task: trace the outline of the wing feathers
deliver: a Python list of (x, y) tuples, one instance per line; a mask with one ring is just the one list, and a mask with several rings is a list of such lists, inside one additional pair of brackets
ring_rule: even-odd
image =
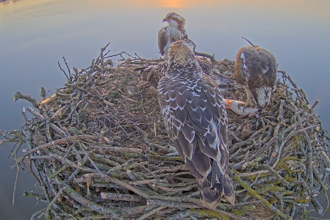
[(161, 55), (164, 55), (165, 51), (166, 50), (164, 50), (167, 43), (166, 28), (167, 27), (164, 27), (159, 31), (158, 36), (158, 44)]
[(228, 202), (235, 202), (234, 192), (229, 178), (227, 174), (228, 166), (227, 131), (227, 115), (222, 100), (221, 94), (211, 79), (207, 78), (203, 73), (202, 80), (198, 80), (182, 78), (177, 77), (173, 78), (166, 76), (160, 80), (158, 88), (160, 98), (159, 101), (161, 108), (169, 107), (169, 111), (161, 111), (167, 113), (163, 115), (166, 126), (175, 146), (180, 154), (184, 159), (192, 174), (197, 178), (202, 200), (209, 206), (217, 204), (218, 200), (228, 195)]

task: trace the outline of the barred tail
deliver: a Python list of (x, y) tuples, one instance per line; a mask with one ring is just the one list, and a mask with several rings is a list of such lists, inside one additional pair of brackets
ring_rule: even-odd
[(197, 179), (199, 191), (200, 193), (200, 197), (203, 204), (204, 205), (210, 208), (214, 208), (219, 204), (220, 200), (226, 201), (232, 205), (235, 205), (235, 193), (233, 189), (232, 183), (229, 177), (226, 175), (224, 179), (224, 185), (221, 184), (223, 183), (216, 183), (212, 188), (211, 186), (211, 182), (207, 179)]

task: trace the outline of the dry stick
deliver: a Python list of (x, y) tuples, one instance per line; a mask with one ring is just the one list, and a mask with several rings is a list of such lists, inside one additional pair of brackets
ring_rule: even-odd
[(36, 220), (37, 218), (37, 220), (41, 219), (42, 216), (45, 215), (46, 208), (42, 209), (36, 212), (31, 216), (30, 220)]
[(108, 151), (121, 152), (131, 153), (135, 153), (139, 154), (142, 153), (142, 149), (136, 148), (117, 147), (114, 147), (103, 145), (99, 146), (90, 146), (87, 148), (93, 149), (104, 150)]
[(311, 109), (313, 109), (319, 104), (320, 100), (319, 99), (315, 101), (315, 102), (311, 107)]
[(238, 176), (242, 178), (243, 177), (247, 177), (257, 175), (269, 173), (271, 172), (268, 170), (261, 170), (259, 171), (252, 172), (246, 173), (240, 173)]
[(241, 168), (242, 165), (247, 162), (251, 161), (257, 157), (267, 148), (278, 139), (278, 137), (274, 137), (270, 140), (269, 140), (267, 144), (266, 144), (256, 152), (256, 153), (245, 160), (240, 162), (233, 166), (233, 169), (237, 169)]
[[(60, 136), (65, 137), (67, 136), (65, 132), (60, 129), (59, 127), (52, 123), (48, 122), (48, 123), (50, 127), (51, 128), (60, 135)], [(46, 120), (46, 118), (42, 115), (30, 107), (25, 108), (32, 114), (36, 116), (39, 120)]]
[(25, 107), (23, 107), (22, 113), (23, 119), (24, 117), (25, 124), (29, 123), (29, 122), (28, 118), (26, 114)]
[(58, 65), (61, 70), (65, 75), (68, 81), (70, 81), (70, 79), (67, 74), (62, 68), (59, 61), (58, 60)]
[(107, 171), (106, 174), (110, 174), (110, 173), (115, 171), (118, 170), (123, 169), (127, 170), (132, 168), (135, 167), (146, 165), (148, 164), (148, 161), (146, 161), (139, 163), (130, 163), (133, 161), (129, 161), (129, 162), (122, 164), (118, 166), (112, 168)]
[[(197, 204), (201, 207), (205, 207), (200, 203), (200, 200), (198, 199), (189, 198), (185, 197), (176, 197), (156, 196), (150, 196), (144, 193), (138, 189), (128, 184), (116, 179), (110, 177), (106, 175), (105, 177), (105, 181), (108, 181), (114, 183), (123, 187), (141, 196), (146, 199), (151, 200), (163, 200), (175, 202), (190, 202), (196, 204)], [(241, 217), (234, 214), (223, 211), (222, 210), (212, 209), (212, 211), (218, 212), (227, 216), (237, 218), (237, 219), (248, 220), (245, 218)], [(94, 173), (94, 177), (95, 176), (99, 174)]]
[[(68, 159), (62, 157), (62, 156), (55, 154), (50, 153), (49, 156), (53, 157), (58, 160), (63, 162), (64, 163), (69, 165), (74, 168), (79, 169), (86, 172), (93, 172), (97, 171), (88, 167), (84, 167), (77, 164), (73, 162)], [(86, 161), (88, 159), (87, 155), (86, 157)]]
[(37, 99), (35, 99), (28, 95), (20, 93), (18, 90), (14, 95), (14, 102), (15, 102), (19, 99), (24, 99), (28, 101), (36, 108), (38, 108), (38, 104), (36, 100)]
[(150, 216), (151, 216), (161, 210), (167, 207), (163, 207), (161, 206), (159, 207), (154, 209), (147, 213), (146, 213), (137, 219), (138, 220), (142, 220), (148, 218)]
[(45, 215), (46, 219), (50, 219), (51, 217), (49, 213), (51, 209), (52, 206), (62, 194), (63, 193), (63, 189), (60, 189), (60, 190), (56, 195), (53, 200), (49, 203), (46, 209), (46, 213)]
[(84, 153), (87, 158), (96, 170), (101, 176), (102, 180), (103, 178), (102, 176), (103, 174), (96, 165), (93, 161), (88, 155), (84, 149), (83, 148), (85, 147), (82, 147), (84, 144), (80, 143), (77, 144), (82, 145), (82, 146), (80, 146), (81, 149)]
[(76, 136), (72, 136), (65, 138), (60, 139), (47, 143), (44, 144), (34, 148), (25, 153), (21, 158), (19, 158), (15, 165), (12, 168), (24, 160), (26, 156), (41, 150), (47, 148), (57, 145), (65, 144), (67, 143), (76, 141), (81, 140), (96, 140), (97, 138), (96, 136), (88, 135), (78, 135)]
[(214, 55), (215, 54), (211, 55), (205, 53), (197, 52), (195, 50), (195, 55), (200, 56), (206, 57), (210, 59), (212, 63), (213, 62), (214, 63), (218, 61), (216, 60)]
[(324, 184), (324, 183), (318, 173), (318, 172), (314, 166), (313, 167), (313, 171), (314, 175), (321, 186), (321, 188), (325, 196), (327, 203), (327, 205), (322, 214), (322, 215), (328, 210), (329, 206), (330, 203), (329, 198), (326, 191), (327, 189), (326, 184)]
[(14, 207), (15, 203), (15, 197), (17, 185), (19, 175), (20, 169), (18, 165), (15, 167), (17, 167), (17, 171), (15, 180), (13, 192), (12, 200), (12, 204)]
[(55, 180), (60, 186), (64, 187), (63, 189), (65, 193), (66, 193), (74, 200), (80, 204), (85, 207), (87, 207), (91, 210), (101, 214), (105, 214), (109, 215), (109, 217), (116, 219), (120, 219), (120, 217), (118, 214), (118, 209), (111, 209), (107, 207), (103, 206), (102, 206), (83, 197), (78, 193), (74, 192), (76, 191), (70, 187), (67, 183), (60, 181), (58, 177), (56, 177)]
[(257, 199), (260, 200), (266, 206), (272, 210), (278, 215), (285, 219), (291, 220), (291, 217), (290, 217), (286, 215), (275, 207), (264, 198), (262, 197), (254, 190), (245, 182), (238, 176), (238, 172), (236, 170), (232, 169), (233, 180), (237, 182), (253, 196)]
[(158, 200), (150, 200), (149, 198), (148, 203), (148, 204), (156, 206), (161, 206), (171, 208), (176, 208), (180, 209), (184, 208), (195, 209), (199, 209), (201, 208), (200, 204), (187, 203), (179, 202), (170, 201)]
[(169, 152), (169, 149), (163, 146), (150, 142), (150, 140), (148, 138), (148, 134), (141, 129), (137, 126), (134, 124), (135, 129), (139, 131), (143, 136), (143, 139), (146, 143), (147, 144), (152, 147), (155, 147), (161, 149), (166, 152)]
[(246, 38), (242, 36), (241, 37), (247, 41), (247, 42), (251, 44), (251, 46), (256, 47), (258, 47), (258, 45), (254, 45), (251, 41)]
[(123, 201), (137, 202), (141, 201), (141, 197), (139, 196), (126, 194), (112, 193), (101, 192), (100, 194), (100, 198), (104, 201), (108, 200)]

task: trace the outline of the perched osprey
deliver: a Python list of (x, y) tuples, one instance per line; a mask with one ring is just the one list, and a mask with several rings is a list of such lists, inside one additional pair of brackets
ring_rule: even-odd
[[(203, 58), (196, 56), (195, 58), (205, 74), (211, 77), (217, 84), (221, 92), (224, 94), (227, 90), (232, 88), (232, 84), (228, 78), (225, 75), (221, 74), (219, 70), (213, 66), (211, 62), (204, 58)], [(160, 62), (159, 64), (151, 66), (139, 68), (134, 69), (134, 71), (141, 70), (142, 72), (141, 76), (141, 80), (146, 81), (147, 81), (155, 88), (157, 88), (158, 83), (161, 77), (164, 76), (167, 70), (168, 64), (167, 62)]]
[(227, 134), (227, 116), (225, 107), (222, 96), (217, 84), (208, 75), (204, 74), (194, 55), (195, 44), (189, 39), (174, 42), (170, 47), (168, 53), (168, 67), (165, 75), (160, 80), (158, 84), (158, 99), (162, 115), (166, 129), (175, 147), (183, 158), (189, 168), (192, 175), (196, 177), (202, 203), (206, 206), (212, 208), (216, 206), (220, 200), (225, 200), (233, 205), (235, 202), (235, 195), (231, 181), (228, 175), (228, 157)]
[(250, 42), (252, 46), (243, 47), (239, 49), (234, 66), (234, 75), (237, 81), (238, 82), (243, 85), (247, 94), (247, 105), (251, 105), (252, 102), (251, 97), (251, 92), (259, 107), (264, 108), (270, 103), (271, 97), (272, 92), (275, 86), (276, 79), (277, 73), (277, 67), (276, 60), (272, 53), (264, 49), (254, 45)]
[(181, 16), (178, 14), (174, 12), (169, 12), (163, 20), (163, 22), (168, 22), (168, 25), (160, 30), (158, 34), (158, 44), (161, 55), (164, 55), (165, 60), (167, 60), (167, 54), (169, 47), (173, 42), (184, 39), (188, 39), (184, 26), (185, 24), (185, 19)]

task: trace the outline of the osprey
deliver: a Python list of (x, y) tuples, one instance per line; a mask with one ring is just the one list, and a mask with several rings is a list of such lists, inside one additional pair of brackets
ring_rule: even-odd
[(213, 208), (218, 204), (220, 200), (224, 200), (234, 205), (235, 201), (235, 195), (231, 181), (228, 175), (228, 158), (227, 133), (227, 116), (225, 107), (221, 93), (213, 79), (203, 72), (194, 55), (195, 44), (189, 39), (174, 42), (170, 47), (168, 53), (168, 66), (165, 75), (160, 79), (157, 87), (159, 104), (166, 129), (175, 147), (183, 158), (189, 168), (192, 175), (196, 177), (202, 203), (209, 208)]
[(184, 39), (188, 39), (188, 37), (184, 28), (185, 23), (185, 19), (181, 16), (178, 14), (174, 12), (169, 12), (163, 20), (163, 22), (168, 22), (168, 25), (160, 30), (158, 34), (158, 44), (161, 55), (164, 55), (165, 60), (167, 60), (167, 54), (169, 47), (173, 42)]
[[(227, 90), (232, 88), (232, 85), (230, 81), (225, 75), (221, 74), (219, 70), (218, 69), (213, 67), (212, 63), (206, 59), (201, 57), (195, 56), (196, 59), (201, 68), (204, 73), (212, 78), (217, 84), (221, 92), (224, 94)], [(140, 70), (142, 71), (141, 76), (141, 80), (146, 81), (147, 81), (155, 88), (157, 88), (158, 83), (161, 77), (164, 76), (167, 70), (168, 64), (167, 62), (160, 62), (159, 64), (148, 67), (137, 68), (133, 70), (135, 71)], [(226, 104), (229, 105), (229, 103)]]
[(263, 108), (267, 106), (270, 102), (272, 92), (274, 89), (276, 80), (277, 70), (276, 60), (272, 53), (249, 42), (253, 46), (249, 46), (240, 48), (237, 54), (234, 66), (234, 76), (238, 83), (242, 84), (245, 89), (247, 96), (247, 105), (251, 105), (251, 92), (259, 107)]

